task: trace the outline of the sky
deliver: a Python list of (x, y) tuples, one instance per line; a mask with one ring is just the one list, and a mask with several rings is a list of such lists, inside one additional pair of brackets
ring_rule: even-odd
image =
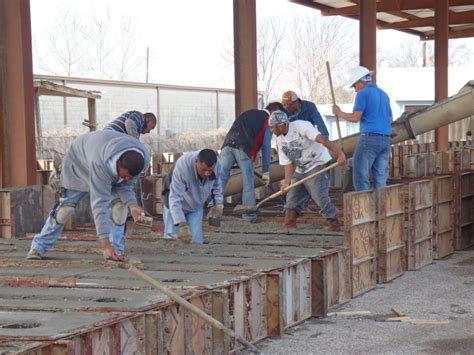
[[(233, 67), (225, 55), (232, 48), (233, 28), (233, 0), (133, 0), (94, 0), (30, 0), (31, 9), (34, 50), (45, 46), (45, 34), (49, 31), (54, 31), (56, 20), (62, 13), (69, 12), (79, 17), (87, 18), (94, 14), (103, 15), (108, 10), (114, 22), (118, 23), (122, 17), (129, 17), (134, 24), (135, 46), (145, 57), (146, 47), (150, 48), (150, 62), (149, 81), (155, 83), (196, 86), (233, 87)], [(295, 16), (307, 14), (311, 11), (316, 11), (303, 6), (290, 3), (286, 0), (257, 0), (257, 18), (272, 16), (290, 19)], [(377, 43), (389, 49), (397, 46), (409, 36), (400, 32), (390, 30), (377, 32)], [(35, 73), (42, 73), (35, 63)], [(474, 52), (474, 39), (469, 41)], [(146, 67), (145, 62), (141, 66)]]

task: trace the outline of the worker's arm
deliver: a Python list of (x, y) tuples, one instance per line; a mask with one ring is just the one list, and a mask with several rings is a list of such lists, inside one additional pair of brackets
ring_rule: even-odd
[(173, 175), (170, 186), (169, 203), (169, 209), (174, 223), (182, 227), (187, 225), (183, 208), (184, 194), (187, 189), (187, 185), (185, 177), (184, 165), (181, 160), (178, 160), (173, 171)]
[(144, 117), (144, 115), (137, 111), (132, 111), (127, 118), (125, 122), (125, 127), (127, 134), (134, 137), (138, 139), (142, 131), (143, 126), (146, 125), (146, 121)]
[(139, 128), (137, 127), (137, 123), (133, 120), (129, 118), (125, 122), (125, 127), (127, 134), (133, 137), (138, 139), (140, 134), (139, 133)]
[(109, 208), (112, 187), (110, 177), (104, 169), (104, 165), (96, 164), (92, 164), (89, 176), (90, 196), (90, 200), (91, 208), (97, 232), (105, 258), (113, 260), (121, 260), (122, 256), (120, 254), (111, 244), (109, 240), (109, 236), (112, 223)]
[(339, 147), (334, 143), (330, 141), (325, 137), (320, 134), (316, 136), (315, 141), (323, 145), (329, 150), (333, 153), (333, 155), (337, 157), (337, 162), (340, 164), (344, 163), (346, 159), (345, 155)]
[(271, 159), (271, 143), (272, 133), (270, 128), (266, 128), (264, 135), (263, 142), (261, 149), (262, 155), (262, 169), (263, 173), (269, 172), (269, 168)]
[(362, 116), (362, 112), (358, 111), (355, 111), (351, 113), (348, 113), (341, 110), (338, 105), (333, 105), (332, 110), (334, 115), (335, 115), (348, 121), (356, 123), (360, 121)]
[(219, 161), (215, 164), (217, 164), (216, 168), (214, 170), (216, 177), (213, 184), (211, 191), (212, 196), (213, 196), (215, 206), (216, 205), (223, 205), (224, 201), (223, 192), (224, 194), (224, 187), (222, 184), (221, 178), (222, 170), (222, 166), (220, 162)]
[(321, 134), (326, 137), (329, 137), (329, 133), (326, 126), (324, 121), (315, 104), (311, 103), (309, 107), (309, 114), (313, 123)]
[(291, 164), (285, 165), (284, 166), (284, 176), (285, 176), (283, 181), (281, 184), (281, 190), (283, 190), (291, 184), (291, 180), (295, 171), (295, 166), (292, 162)]

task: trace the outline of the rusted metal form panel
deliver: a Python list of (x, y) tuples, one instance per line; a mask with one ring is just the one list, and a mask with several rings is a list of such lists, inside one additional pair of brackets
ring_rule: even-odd
[(474, 245), (474, 172), (464, 172), (456, 175), (455, 180), (455, 250), (462, 250)]
[(406, 270), (406, 249), (405, 245), (407, 237), (405, 225), (405, 201), (403, 193), (403, 184), (398, 184), (385, 187), (379, 190), (379, 204), (380, 208), (379, 212), (378, 235), (378, 273), (378, 282), (385, 283), (403, 274)]
[(351, 280), (350, 275), (351, 259), (351, 254), (349, 248), (345, 247), (338, 247), (332, 251), (328, 251), (327, 255), (312, 260), (312, 316), (325, 317), (328, 311), (347, 302), (351, 299)]
[(354, 192), (344, 194), (344, 228), (345, 244), (349, 246), (351, 251), (351, 256), (352, 298), (376, 287), (376, 271), (377, 267), (376, 260), (376, 222), (375, 199), (375, 192), (371, 189), (370, 191)]
[(450, 175), (444, 176), (434, 177), (433, 180), (433, 259), (439, 259), (451, 254), (454, 252), (454, 236), (455, 226), (454, 219), (455, 215), (454, 196), (454, 176)]
[(408, 270), (417, 270), (431, 263), (433, 259), (432, 254), (433, 220), (432, 212), (433, 208), (432, 180), (419, 180), (408, 184), (406, 194), (408, 198), (408, 238), (407, 242), (408, 262)]

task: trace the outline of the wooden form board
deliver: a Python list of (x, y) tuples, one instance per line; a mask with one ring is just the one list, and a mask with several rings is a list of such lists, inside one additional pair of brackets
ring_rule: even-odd
[(407, 234), (405, 226), (405, 212), (406, 204), (403, 193), (404, 185), (403, 184), (392, 185), (379, 189), (379, 207), (378, 240), (378, 266), (377, 271), (378, 277), (378, 281), (382, 283), (387, 282), (403, 274), (406, 270), (406, 249), (405, 245), (407, 238)]
[(163, 178), (161, 175), (152, 175), (144, 177), (143, 182), (143, 201), (145, 210), (149, 213), (153, 215), (162, 214), (162, 202), (161, 198)]
[(328, 251), (327, 255), (313, 259), (311, 275), (312, 279), (312, 316), (324, 317), (330, 310), (347, 302), (351, 299), (351, 281), (350, 274), (351, 256), (349, 248), (345, 247), (340, 247), (329, 252)]
[(455, 179), (455, 227), (455, 250), (462, 250), (474, 245), (474, 172), (465, 172), (463, 173), (456, 174)]
[(311, 310), (311, 260), (307, 259), (297, 264), (287, 268), (282, 272), (283, 300), (283, 324), (285, 328), (290, 327), (312, 316)]
[(455, 215), (454, 196), (454, 176), (450, 175), (433, 177), (433, 259), (439, 259), (451, 254), (454, 252), (454, 236), (455, 226), (454, 219)]
[(376, 222), (375, 199), (375, 192), (371, 189), (370, 191), (354, 192), (344, 194), (344, 228), (345, 244), (349, 246), (351, 251), (351, 260), (352, 298), (376, 287)]
[(0, 191), (0, 238), (6, 239), (10, 239), (14, 236), (13, 229), (11, 218), (11, 196), (10, 192), (6, 191)]
[(432, 211), (433, 205), (432, 180), (419, 180), (408, 184), (405, 191), (405, 195), (408, 199), (408, 238), (407, 242), (408, 264), (408, 270), (417, 270), (431, 263), (433, 259), (432, 254), (433, 220)]

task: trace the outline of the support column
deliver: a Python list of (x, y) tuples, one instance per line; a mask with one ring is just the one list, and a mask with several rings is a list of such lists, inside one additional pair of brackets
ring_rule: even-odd
[(1, 187), (10, 187), (34, 185), (36, 181), (35, 123), (34, 118), (34, 96), (32, 62), (32, 51), (30, 9), (29, 0), (0, 0), (0, 103), (1, 148)]
[(96, 131), (97, 127), (96, 110), (96, 99), (87, 98), (88, 104), (88, 118), (90, 126), (89, 128), (90, 132)]
[[(376, 0), (365, 0), (359, 2), (360, 10), (359, 32), (360, 36), (359, 41), (360, 51), (360, 65), (367, 67), (370, 70), (376, 71), (376, 4)], [(373, 77), (373, 81), (376, 82), (376, 72)]]
[(234, 7), (233, 11), (234, 21), (234, 57), (235, 79), (235, 107), (236, 117), (246, 110), (253, 108), (257, 108), (257, 59), (256, 36), (256, 0), (233, 0)]
[[(436, 0), (435, 3), (435, 101), (437, 102), (448, 97), (448, 22), (449, 24), (448, 14), (449, 0)], [(435, 129), (435, 138), (436, 150), (447, 150), (449, 137), (448, 126), (442, 126), (442, 127)]]

